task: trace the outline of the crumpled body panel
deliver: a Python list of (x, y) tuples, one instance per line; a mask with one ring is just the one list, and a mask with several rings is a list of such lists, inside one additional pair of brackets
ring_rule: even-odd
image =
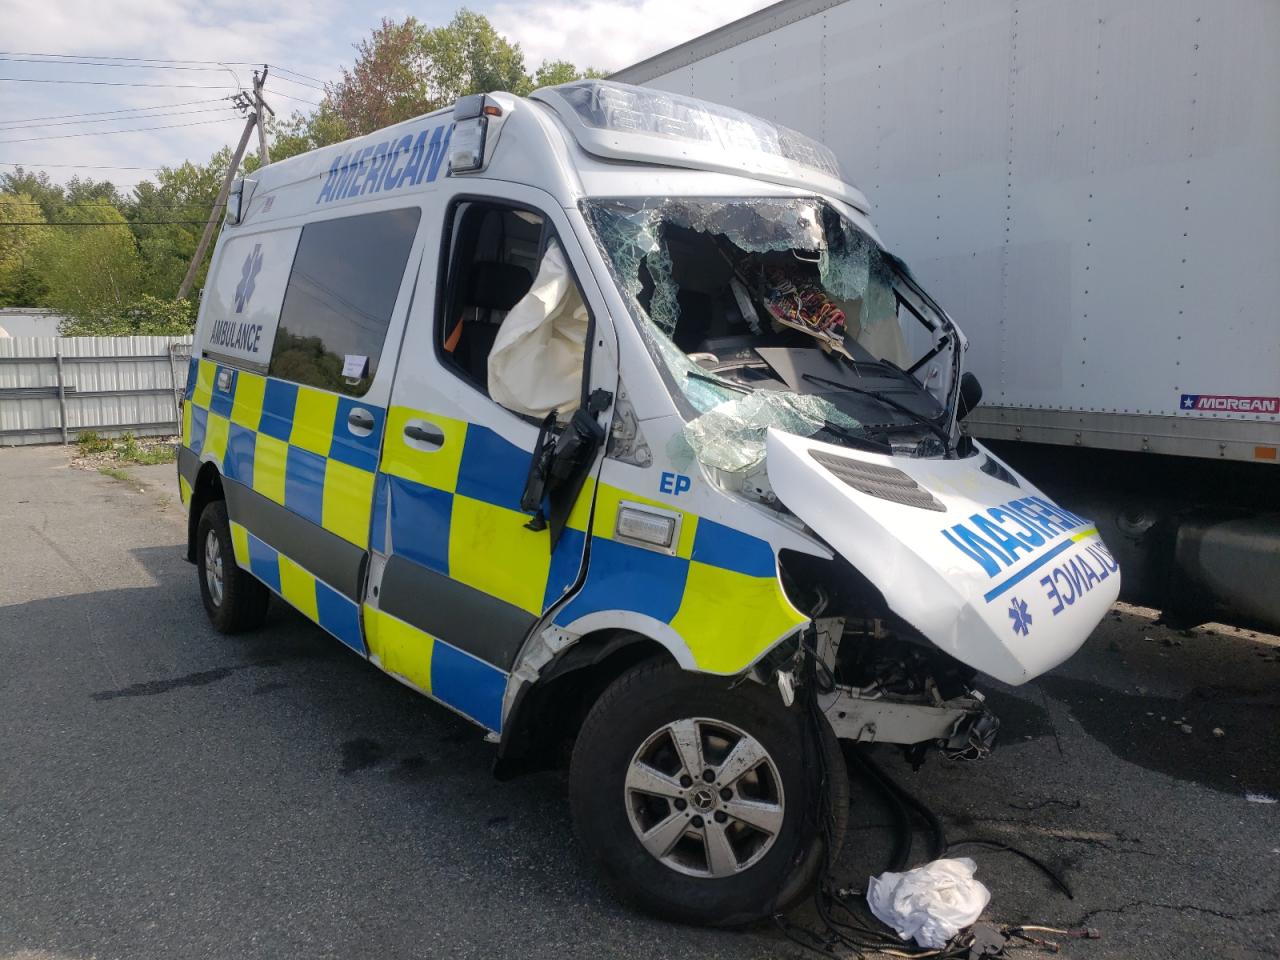
[[(1056, 505), (1024, 479), (1003, 468), (1016, 486), (981, 469), (991, 457), (979, 446), (976, 456), (955, 460), (899, 458), (861, 452), (769, 430), (766, 465), (771, 485), (781, 501), (881, 590), (889, 607), (945, 652), (1004, 683), (1021, 684), (1063, 662), (1080, 647), (1116, 599), (1120, 584), (1119, 568), (1091, 523)], [(816, 451), (828, 465), (838, 460), (848, 465), (844, 478), (812, 456)]]

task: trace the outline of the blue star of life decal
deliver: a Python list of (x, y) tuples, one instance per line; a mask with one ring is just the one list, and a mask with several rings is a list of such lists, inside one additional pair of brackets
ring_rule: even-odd
[(1033, 621), (1033, 617), (1028, 611), (1027, 603), (1014, 597), (1008, 612), (1010, 618), (1013, 622), (1012, 627), (1015, 633), (1019, 633), (1025, 636), (1029, 635), (1030, 627)]
[(256, 279), (262, 267), (264, 257), (261, 251), (261, 244), (255, 244), (253, 250), (247, 255), (242, 267), (242, 277), (236, 288), (235, 295), (235, 313), (242, 313), (254, 292)]

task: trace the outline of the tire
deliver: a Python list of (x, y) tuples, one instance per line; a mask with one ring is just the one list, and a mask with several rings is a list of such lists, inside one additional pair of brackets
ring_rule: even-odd
[[(253, 629), (261, 625), (265, 617), (271, 593), (263, 584), (235, 563), (231, 534), (224, 501), (218, 500), (206, 504), (197, 527), (196, 550), (198, 577), (203, 604), (214, 628), (220, 633), (231, 634)], [(210, 568), (217, 570), (220, 561), (221, 578), (210, 576)], [(220, 597), (215, 586), (220, 583)]]
[[(731, 688), (731, 680), (689, 672), (666, 660), (642, 663), (621, 676), (598, 698), (583, 724), (573, 750), (568, 781), (575, 834), (611, 889), (622, 901), (669, 921), (716, 926), (738, 926), (784, 911), (809, 892), (827, 864), (828, 836), (833, 858), (842, 843), (848, 816), (848, 776), (837, 742), (824, 720), (818, 737), (801, 707), (786, 708), (777, 690), (748, 681)], [(713, 780), (702, 782), (683, 759), (695, 741)], [(764, 756), (734, 778), (730, 757), (740, 745), (742, 755)], [(750, 826), (728, 812), (750, 813), (760, 826)], [(711, 842), (713, 832), (728, 839), (730, 861), (722, 844)], [(824, 831), (819, 818), (828, 813), (829, 830)], [(652, 781), (649, 770), (656, 770), (666, 778)], [(653, 853), (640, 839), (647, 830)], [(675, 738), (678, 733), (686, 745), (683, 755)], [(659, 859), (671, 836), (675, 844)], [(647, 794), (653, 786), (664, 796)]]

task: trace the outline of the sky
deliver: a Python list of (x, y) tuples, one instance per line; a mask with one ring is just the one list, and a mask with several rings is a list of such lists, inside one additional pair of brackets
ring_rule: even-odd
[[(462, 4), (461, 0), (425, 0), (409, 5), (382, 6), (331, 0), (287, 0), (273, 5), (254, 0), (0, 0), (0, 170), (11, 171), (14, 163), (48, 171), (60, 183), (75, 175), (110, 180), (126, 188), (151, 175), (153, 168), (190, 159), (204, 161), (218, 148), (237, 139), (243, 122), (220, 98), (251, 84), (253, 65), (264, 62), (285, 68), (267, 81), (268, 102), (280, 113), (310, 109), (354, 55), (352, 47), (385, 17), (399, 20), (411, 13), (430, 26), (445, 24)], [(488, 16), (498, 32), (521, 45), (530, 71), (543, 61), (561, 59), (606, 70), (619, 69), (769, 5), (770, 0), (473, 0), (465, 5)], [(138, 58), (125, 67), (51, 62), (48, 56)], [(137, 60), (219, 61), (163, 70)], [(164, 128), (112, 135), (112, 130)]]

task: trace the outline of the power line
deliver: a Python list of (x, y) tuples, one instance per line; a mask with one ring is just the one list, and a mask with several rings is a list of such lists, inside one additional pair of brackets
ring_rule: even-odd
[(0, 61), (40, 64), (99, 66), (117, 68), (195, 71), (213, 72), (230, 69), (222, 66), (186, 66), (171, 64), (121, 63), (98, 59), (72, 59), (68, 58), (52, 59), (43, 59), (46, 55), (35, 55), (28, 57), (0, 55)]
[[(262, 61), (219, 61), (195, 59), (147, 58), (92, 54), (61, 54), (12, 51), (0, 51), (0, 57), (36, 57), (62, 60), (75, 59), (85, 59), (164, 64), (204, 64), (216, 66), (257, 66)], [(272, 63), (266, 65), (275, 71), (285, 73), (323, 85), (327, 81)]]
[(302, 87), (324, 93), (327, 92), (324, 86), (320, 86), (291, 78), (292, 77), (283, 76), (278, 73), (274, 75), (274, 79), (295, 84)]
[(192, 59), (154, 58), (131, 57), (114, 55), (82, 54), (40, 53), (25, 51), (0, 51), (0, 56), (31, 57), (41, 57), (55, 59), (90, 59), (141, 62), (217, 64), (239, 62)]
[(68, 125), (77, 125), (106, 122), (115, 122), (125, 120), (144, 120), (195, 115), (226, 110), (227, 106), (219, 106), (183, 111), (176, 111), (127, 116), (116, 116), (93, 119), (67, 120), (50, 123), (30, 124), (15, 123), (11, 125), (5, 125), (8, 121), (0, 121), (0, 133), (17, 130), (54, 127)]
[[(326, 81), (283, 67), (277, 64), (269, 64), (270, 68), (279, 72), (288, 73), (304, 79), (313, 81), (320, 84), (325, 84)], [(238, 65), (248, 65), (237, 62), (232, 62)]]
[(48, 223), (37, 221), (0, 223), (0, 227), (22, 227), (29, 226), (52, 227), (121, 227), (126, 228), (137, 225), (204, 225), (206, 220), (164, 220), (162, 221), (123, 221), (106, 223), (102, 222), (64, 222)]
[(189, 127), (224, 122), (231, 119), (240, 119), (234, 116), (229, 116), (187, 123), (125, 129), (121, 130), (99, 131), (4, 140), (0, 140), (0, 145), (6, 144), (94, 136), (143, 132)]
[[(119, 204), (107, 201), (71, 201), (61, 203), (60, 208), (86, 209), (105, 208), (118, 209)], [(200, 202), (194, 202), (183, 204), (158, 204), (146, 203), (147, 207), (151, 209), (197, 209), (204, 211), (211, 210), (211, 206)], [(17, 206), (42, 207), (41, 203), (37, 201), (16, 201), (0, 200), (0, 206)], [(125, 199), (120, 202), (127, 205), (142, 202)], [(212, 206), (224, 206), (226, 204), (213, 204)]]
[(62, 115), (53, 115), (17, 120), (3, 120), (0, 124), (25, 124), (45, 120), (56, 120), (79, 117), (101, 116), (107, 114), (129, 113), (157, 109), (167, 109), (194, 105), (223, 102), (227, 97), (200, 99), (167, 104), (160, 104), (115, 110), (87, 112)]
[(123, 165), (99, 165), (55, 163), (0, 161), (0, 165), (15, 166), (15, 167), (35, 169), (47, 168), (102, 169), (152, 171), (166, 169), (162, 167), (133, 166)]
[(123, 87), (180, 89), (228, 89), (232, 84), (219, 84), (215, 85), (197, 84), (134, 83), (130, 82), (100, 81), (45, 78), (22, 78), (0, 77), (0, 82), (19, 82), (84, 85), (101, 85)]
[(317, 107), (321, 107), (321, 103), (309, 100), (284, 93), (277, 90), (278, 91), (273, 91), (273, 96), (278, 96), (304, 103)]

